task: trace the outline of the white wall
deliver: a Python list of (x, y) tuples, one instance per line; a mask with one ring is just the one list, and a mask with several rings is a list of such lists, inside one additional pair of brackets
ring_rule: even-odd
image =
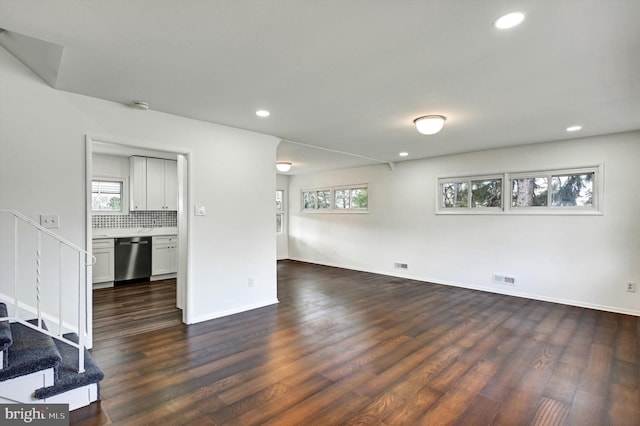
[[(35, 220), (40, 213), (59, 213), (61, 226), (59, 234), (80, 246), (85, 247), (85, 133), (97, 140), (135, 145), (145, 149), (185, 152), (189, 156), (189, 204), (186, 211), (191, 216), (189, 233), (188, 296), (188, 322), (195, 322), (277, 302), (276, 279), (276, 245), (273, 221), (275, 181), (274, 165), (278, 140), (269, 136), (152, 111), (138, 111), (124, 105), (56, 90), (47, 85), (4, 49), (0, 48), (0, 180), (0, 207), (17, 209)], [(203, 217), (192, 217), (193, 204), (206, 205), (207, 215)], [(248, 277), (254, 278), (254, 287), (248, 287)], [(55, 182), (55, 190), (44, 183)]]
[[(627, 133), (398, 163), (393, 173), (386, 165), (349, 169), (309, 175), (299, 175), (290, 177), (289, 254), (292, 259), (491, 291), (640, 315), (640, 293), (625, 292), (625, 281), (640, 281), (640, 191), (628, 185), (635, 180), (640, 152), (640, 132)], [(588, 166), (604, 163), (604, 214), (599, 216), (465, 215), (435, 215), (436, 178), (443, 177)], [(300, 212), (300, 189), (362, 182), (370, 183), (370, 214), (309, 214)], [(515, 287), (492, 284), (492, 273), (512, 275), (518, 280)], [(408, 263), (410, 269), (403, 271), (393, 268), (394, 262)]]
[(285, 210), (283, 228), (283, 233), (276, 236), (277, 248), (277, 260), (286, 259), (289, 257), (288, 250), (288, 244), (289, 236), (288, 229), (289, 215), (288, 211), (289, 189), (288, 184), (290, 176), (278, 174), (276, 182), (276, 190), (284, 190), (284, 208)]
[(93, 153), (93, 165), (92, 173), (94, 177), (129, 178), (130, 172), (129, 166), (130, 168), (129, 158), (125, 156), (121, 156)]

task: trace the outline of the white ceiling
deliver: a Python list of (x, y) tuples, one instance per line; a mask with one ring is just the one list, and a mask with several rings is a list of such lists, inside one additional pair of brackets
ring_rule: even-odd
[[(507, 0), (503, 1), (443, 0), (345, 0), (341, 1), (259, 0), (50, 0), (0, 0), (0, 42), (58, 89), (129, 104), (134, 100), (149, 101), (152, 109), (277, 136), (285, 141), (279, 147), (278, 159), (295, 162), (291, 173), (402, 160), (397, 153), (409, 151), (408, 160), (441, 155), (640, 129), (640, 0)], [(448, 118), (443, 132), (434, 136), (419, 135), (412, 124), (414, 117), (440, 113)], [(522, 25), (506, 32), (491, 27), (496, 17), (518, 9), (527, 15)], [(584, 130), (570, 135), (564, 128), (580, 123)], [(270, 118), (255, 117), (256, 109), (270, 110)]]

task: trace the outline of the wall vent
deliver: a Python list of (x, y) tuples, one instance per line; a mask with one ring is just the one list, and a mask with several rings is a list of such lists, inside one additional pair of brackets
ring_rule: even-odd
[(515, 286), (515, 277), (512, 277), (503, 275), (493, 274), (492, 276), (492, 280), (494, 283), (512, 286)]
[(394, 263), (394, 268), (399, 269), (408, 269), (408, 264), (404, 263), (396, 263), (398, 262)]

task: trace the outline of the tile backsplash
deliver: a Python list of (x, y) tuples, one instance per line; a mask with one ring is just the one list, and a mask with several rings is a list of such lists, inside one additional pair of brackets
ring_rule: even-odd
[(177, 227), (177, 211), (134, 211), (127, 215), (106, 215), (94, 214), (92, 217), (92, 228), (128, 228), (157, 227)]

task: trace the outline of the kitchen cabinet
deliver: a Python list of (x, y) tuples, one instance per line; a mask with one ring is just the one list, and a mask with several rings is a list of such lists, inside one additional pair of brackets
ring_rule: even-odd
[(172, 235), (168, 236), (158, 236), (152, 238), (152, 275), (159, 275), (175, 273), (177, 272), (178, 259), (178, 239), (177, 235)]
[(177, 211), (178, 204), (177, 183), (177, 161), (143, 157), (133, 155), (130, 159), (130, 165), (131, 211)]
[(147, 158), (147, 210), (177, 210), (177, 162), (172, 160), (166, 160), (154, 158)]
[(130, 211), (143, 211), (147, 210), (147, 157), (132, 156), (130, 159)]
[(92, 282), (95, 283), (114, 281), (115, 256), (114, 243), (113, 237), (108, 239), (94, 239), (92, 245), (93, 255), (96, 259), (95, 263), (92, 268)]

